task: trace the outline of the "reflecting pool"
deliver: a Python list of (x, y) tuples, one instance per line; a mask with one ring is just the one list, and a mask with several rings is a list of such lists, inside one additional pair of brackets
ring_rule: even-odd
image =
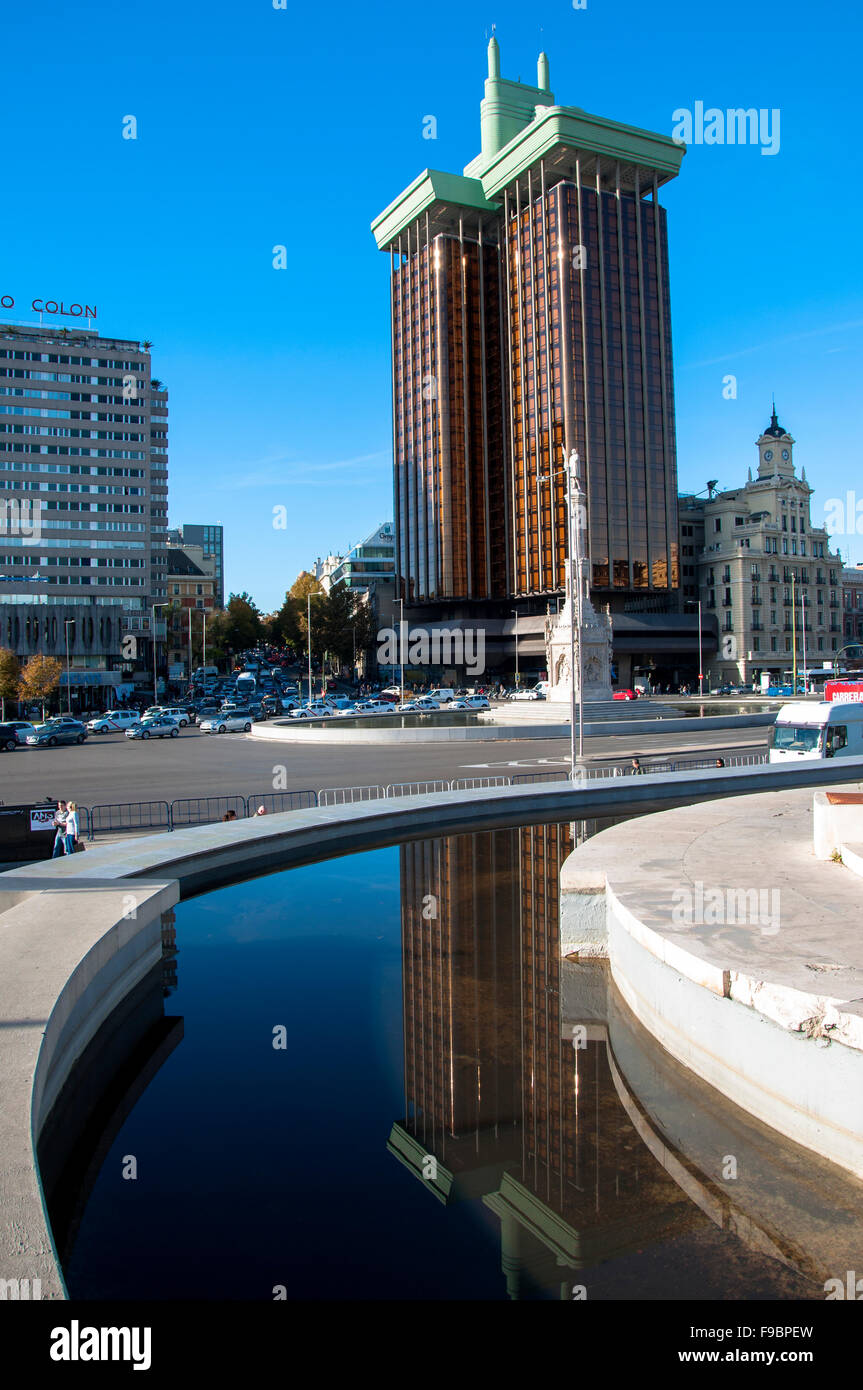
[(435, 838), (300, 868), (230, 887), (179, 905), (162, 967), (90, 1051), (65, 1100), (71, 1112), (81, 1095), (101, 1095), (87, 1127), (58, 1164), (63, 1124), (56, 1122), (41, 1145), (49, 1207), (71, 1297), (135, 1299), (330, 1299), (822, 1299), (825, 1278), (852, 1268), (860, 1243), (863, 1186), (757, 1124), (670, 1060), (638, 1027), (599, 963), (560, 960), (558, 926), (558, 872), (574, 841), (597, 827), (580, 823)]

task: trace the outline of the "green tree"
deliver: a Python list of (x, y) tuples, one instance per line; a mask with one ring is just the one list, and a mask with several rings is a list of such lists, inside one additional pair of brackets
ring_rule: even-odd
[(21, 676), (20, 665), (17, 656), (12, 650), (5, 648), (0, 648), (0, 718), (5, 722), (6, 714), (6, 700), (17, 700)]
[(63, 665), (58, 659), (38, 654), (29, 658), (20, 678), (19, 695), (22, 700), (36, 700), (41, 704), (43, 722), (45, 718), (46, 702), (58, 687), (63, 670)]
[(231, 594), (226, 609), (214, 616), (207, 624), (207, 638), (208, 652), (218, 657), (234, 656), (241, 651), (253, 648), (261, 641), (263, 633), (260, 611), (248, 592)]

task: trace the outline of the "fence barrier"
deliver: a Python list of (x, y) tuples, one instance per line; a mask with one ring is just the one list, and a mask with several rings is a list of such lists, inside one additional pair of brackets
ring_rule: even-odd
[(432, 780), (430, 781), (419, 781), (388, 785), (385, 790), (385, 796), (404, 796), (429, 794), (449, 791), (453, 788), (448, 780)]
[(240, 795), (221, 796), (177, 799), (173, 801), (170, 808), (171, 818), (170, 829), (175, 829), (179, 827), (220, 821), (228, 810), (233, 810), (238, 818), (245, 818), (247, 814), (247, 806), (245, 797)]
[(328, 788), (320, 790), (318, 794), (318, 802), (320, 806), (352, 804), (378, 799), (384, 795), (384, 789), (379, 786), (361, 786), (357, 787), (348, 787)]
[[(317, 791), (313, 789), (177, 799), (170, 803), (159, 801), (78, 807), (83, 830), (92, 841), (98, 833), (154, 829), (168, 830), (220, 821), (228, 810), (233, 810), (239, 820), (254, 815), (258, 806), (263, 805), (268, 813), (361, 803), (383, 798), (571, 780), (569, 770), (555, 769), (509, 775), (493, 775), (448, 780), (442, 779), (373, 786), (333, 787)], [(673, 762), (640, 760), (643, 774), (666, 773), (716, 768), (717, 759), (706, 758)], [(634, 775), (629, 759), (628, 762), (581, 769), (580, 778), (592, 781)], [(721, 760), (723, 769), (762, 765), (767, 762), (767, 753), (730, 756)]]
[(255, 815), (257, 807), (263, 805), (268, 813), (275, 813), (292, 810), (307, 809), (318, 805), (318, 793), (313, 790), (299, 790), (248, 794), (245, 798), (247, 809), (248, 816)]
[(155, 828), (171, 830), (172, 826), (170, 806), (164, 801), (96, 805), (88, 810), (89, 836), (92, 840), (98, 831), (116, 831)]

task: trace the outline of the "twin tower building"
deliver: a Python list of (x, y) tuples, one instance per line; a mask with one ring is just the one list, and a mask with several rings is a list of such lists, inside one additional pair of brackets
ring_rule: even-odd
[(481, 151), (459, 175), (426, 169), (371, 225), (379, 248), (391, 257), (396, 560), (404, 598), (411, 607), (465, 615), (495, 609), (494, 601), (536, 599), (537, 613), (564, 589), (567, 535), (565, 459), (577, 448), (587, 495), (589, 574), (593, 598), (617, 611), (639, 596), (663, 596), (676, 608), (679, 585), (676, 455), (666, 216), (658, 190), (678, 173), (685, 150), (672, 139), (555, 103), (546, 55), (539, 57), (536, 87), (501, 78), (498, 43), (492, 37), (481, 114)]

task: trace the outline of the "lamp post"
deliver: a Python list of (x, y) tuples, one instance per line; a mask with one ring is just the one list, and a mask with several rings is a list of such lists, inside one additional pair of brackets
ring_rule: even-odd
[(402, 598), (394, 599), (394, 603), (398, 604), (400, 609), (399, 630), (399, 653), (400, 675), (400, 699), (402, 704), (405, 703), (404, 680), (404, 648), (403, 644), (404, 632), (404, 626), (403, 611), (404, 601)]
[(792, 569), (791, 578), (792, 631), (792, 691), (795, 698), (797, 693), (797, 654), (796, 631), (796, 602), (795, 573)]
[(689, 605), (697, 606), (698, 616), (698, 663), (699, 671), (698, 675), (699, 687), (699, 698), (703, 697), (703, 663), (702, 640), (702, 600), (689, 599), (684, 601), (684, 606)]
[(206, 668), (206, 629), (207, 615), (205, 611), (202, 614), (203, 623), (202, 634), (202, 667)]
[(518, 631), (518, 610), (510, 610), (516, 619), (514, 632), (515, 636), (515, 680), (516, 688), (518, 688), (520, 683), (519, 666)]
[(168, 603), (151, 604), (152, 622), (153, 652), (154, 704), (158, 704), (157, 650), (156, 617), (156, 609), (170, 607)]
[[(579, 768), (584, 765), (583, 718), (583, 662), (582, 619), (583, 567), (581, 535), (586, 517), (585, 495), (581, 487), (578, 452), (573, 448), (568, 458), (563, 445), (563, 468), (552, 474), (538, 476), (538, 481), (547, 481), (563, 472), (567, 481), (566, 492), (568, 516), (568, 572), (567, 593), (570, 615), (570, 662), (571, 684), (570, 712), (571, 775), (574, 779)], [(577, 655), (578, 677), (576, 694), (576, 628), (578, 632)], [(576, 706), (578, 713), (578, 734), (576, 738)]]
[(71, 697), (70, 674), (69, 637), (68, 631), (69, 627), (75, 625), (75, 620), (65, 620), (64, 625), (64, 633), (66, 652), (67, 699), (67, 714), (71, 716)]
[(803, 663), (803, 691), (804, 695), (809, 694), (809, 687), (807, 671), (805, 629), (806, 631), (805, 619), (806, 615), (805, 604), (805, 590), (801, 588), (801, 598), (800, 602), (801, 610), (802, 661)]
[[(308, 676), (309, 702), (312, 700), (312, 660), (311, 637), (311, 603), (312, 591), (307, 592), (307, 610)], [(320, 591), (316, 591), (314, 596), (324, 596)], [(323, 664), (322, 666), (322, 681), (323, 679)]]

